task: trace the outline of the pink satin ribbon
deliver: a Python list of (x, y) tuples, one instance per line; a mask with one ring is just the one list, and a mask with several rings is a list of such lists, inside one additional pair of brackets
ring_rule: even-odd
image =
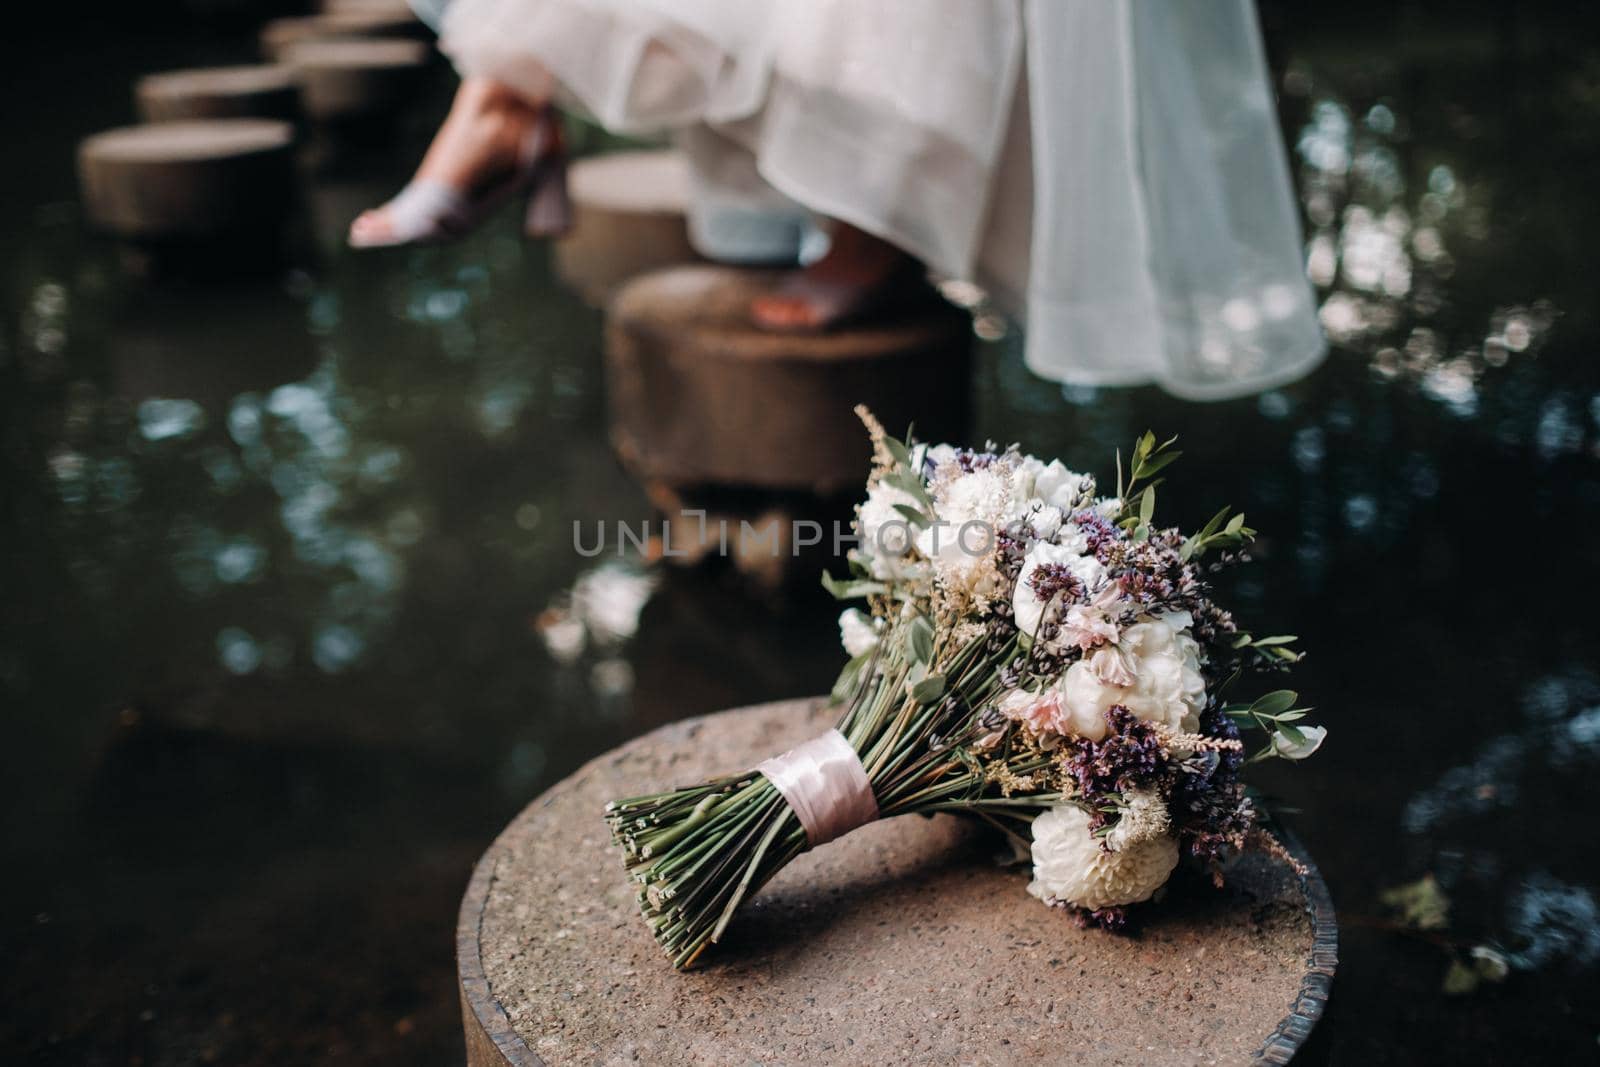
[(761, 764), (756, 769), (767, 777), (796, 814), (805, 829), (810, 847), (814, 848), (878, 818), (880, 813), (870, 783), (858, 754), (846, 738), (835, 728)]

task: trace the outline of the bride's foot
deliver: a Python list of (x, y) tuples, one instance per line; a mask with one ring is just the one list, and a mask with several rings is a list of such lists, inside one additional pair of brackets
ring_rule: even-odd
[(820, 259), (785, 279), (771, 292), (753, 299), (750, 310), (753, 321), (764, 328), (781, 332), (808, 332), (825, 330), (857, 318), (880, 307), (918, 274), (916, 260), (896, 247), (849, 224), (837, 223), (828, 252)]
[[(463, 80), (446, 119), (433, 140), (412, 182), (394, 199), (357, 217), (349, 229), (349, 243), (354, 247), (377, 247), (448, 238), (464, 232), (510, 195), (525, 188), (559, 184), (563, 150), (559, 121), (550, 107), (536, 105), (497, 82), (479, 77)], [(543, 214), (530, 208), (530, 222), (546, 230), (562, 229), (559, 191), (535, 190), (535, 199)]]

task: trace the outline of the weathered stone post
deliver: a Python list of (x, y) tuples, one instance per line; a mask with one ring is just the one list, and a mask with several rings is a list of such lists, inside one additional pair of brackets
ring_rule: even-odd
[(179, 70), (147, 75), (135, 84), (136, 103), (141, 119), (146, 122), (236, 118), (260, 118), (293, 121), (299, 117), (299, 94), (292, 69), (273, 64)]
[(816, 734), (837, 716), (820, 701), (791, 700), (671, 724), (597, 758), (529, 804), (480, 859), (462, 902), (457, 929), (457, 959), (469, 1067), (581, 1063), (1070, 1063), (1093, 1064), (1288, 1063), (1323, 1012), (1337, 963), (1337, 930), (1326, 886), (1303, 853), (1304, 876), (1278, 860), (1251, 854), (1232, 864), (1221, 892), (1197, 878), (1177, 880), (1134, 938), (1078, 928), (1067, 913), (1046, 908), (1026, 892), (1027, 873), (995, 864), (996, 844), (970, 819), (901, 817), (870, 824), (797, 859), (755, 897), (697, 971), (675, 972), (638, 915), (633, 890), (602, 817), (607, 801), (739, 771)]
[(283, 227), (294, 198), (293, 127), (285, 122), (255, 119), (223, 119), (158, 123), (116, 129), (88, 137), (79, 147), (78, 170), (86, 215), (92, 224), (141, 252), (141, 265), (182, 264), (193, 258), (210, 265), (245, 268), (275, 263), (282, 246)]
[[(673, 523), (674, 541), (690, 561), (725, 553), (735, 568), (770, 590), (792, 574), (812, 574), (848, 544), (834, 539), (836, 529), (848, 535), (851, 502), (859, 495), (869, 470), (871, 449), (854, 407), (865, 403), (893, 433), (902, 433), (914, 422), (923, 440), (964, 440), (969, 406), (972, 334), (968, 316), (929, 291), (860, 323), (816, 334), (778, 334), (759, 328), (748, 319), (749, 301), (780, 277), (774, 270), (701, 265), (670, 267), (642, 275), (622, 287), (609, 306), (604, 338), (611, 440), (620, 460)], [(686, 543), (699, 529), (707, 529), (706, 543)]]

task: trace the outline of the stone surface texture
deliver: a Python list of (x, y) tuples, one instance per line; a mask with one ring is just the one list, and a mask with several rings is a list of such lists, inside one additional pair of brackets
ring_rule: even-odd
[[(797, 860), (749, 903), (702, 968), (676, 973), (646, 931), (602, 816), (607, 800), (739, 770), (830, 726), (834, 713), (816, 701), (792, 701), (733, 711), (671, 725), (596, 759), (537, 799), (509, 826), (482, 861), (462, 912), (461, 948), (471, 1064), (966, 1063), (1210, 1064), (1251, 1062), (1296, 1001), (1313, 942), (1300, 882), (1281, 864), (1254, 856), (1235, 865), (1225, 891), (1194, 881), (1178, 883), (1133, 937), (1086, 930), (1026, 894), (1026, 870), (991, 863), (993, 842), (956, 817), (904, 817), (870, 825)], [(476, 1024), (471, 1012), (495, 1016), (502, 1028), (498, 1045)]]

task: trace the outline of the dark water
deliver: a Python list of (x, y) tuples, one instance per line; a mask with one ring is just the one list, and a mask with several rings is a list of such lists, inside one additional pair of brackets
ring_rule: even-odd
[[(278, 276), (218, 286), (135, 283), (80, 225), (69, 158), (79, 135), (125, 120), (128, 79), (147, 69), (245, 55), (244, 35), (82, 36), (10, 42), (4, 131), (33, 162), (0, 170), (0, 696), (5, 875), (0, 881), (0, 1060), (54, 1063), (451, 1062), (460, 1058), (450, 933), (471, 861), (522, 803), (593, 754), (663, 721), (735, 704), (821, 690), (838, 666), (829, 601), (807, 588), (768, 604), (723, 575), (593, 565), (572, 553), (573, 520), (641, 520), (649, 509), (606, 451), (598, 364), (599, 318), (551, 283), (544, 249), (521, 242), (509, 217), (454, 248), (355, 257), (338, 249), (340, 224), (399, 181), (436, 107), (412, 115), (391, 156), (306, 178), (302, 249)], [(1258, 561), (1230, 590), (1238, 613), (1313, 650), (1296, 679), (1334, 733), (1315, 761), (1259, 776), (1319, 861), (1341, 911), (1343, 965), (1316, 1052), (1334, 1062), (1592, 1062), (1600, 1033), (1600, 861), (1594, 843), (1600, 749), (1600, 376), (1593, 180), (1600, 160), (1600, 50), (1592, 27), (1514, 13), (1426, 18), (1412, 9), (1321, 16), (1271, 9), (1268, 26), (1334, 355), (1296, 387), (1227, 405), (1187, 405), (1153, 392), (1062, 392), (1029, 376), (1011, 342), (989, 344), (979, 365), (977, 432), (1094, 469), (1145, 427), (1181, 435), (1186, 453), (1162, 508), (1189, 524), (1228, 501), (1265, 532)], [(1408, 930), (1381, 895), (1431, 874), (1450, 906), (1444, 927)], [(1449, 964), (1481, 945), (1508, 961), (1504, 980), (1446, 995)]]

